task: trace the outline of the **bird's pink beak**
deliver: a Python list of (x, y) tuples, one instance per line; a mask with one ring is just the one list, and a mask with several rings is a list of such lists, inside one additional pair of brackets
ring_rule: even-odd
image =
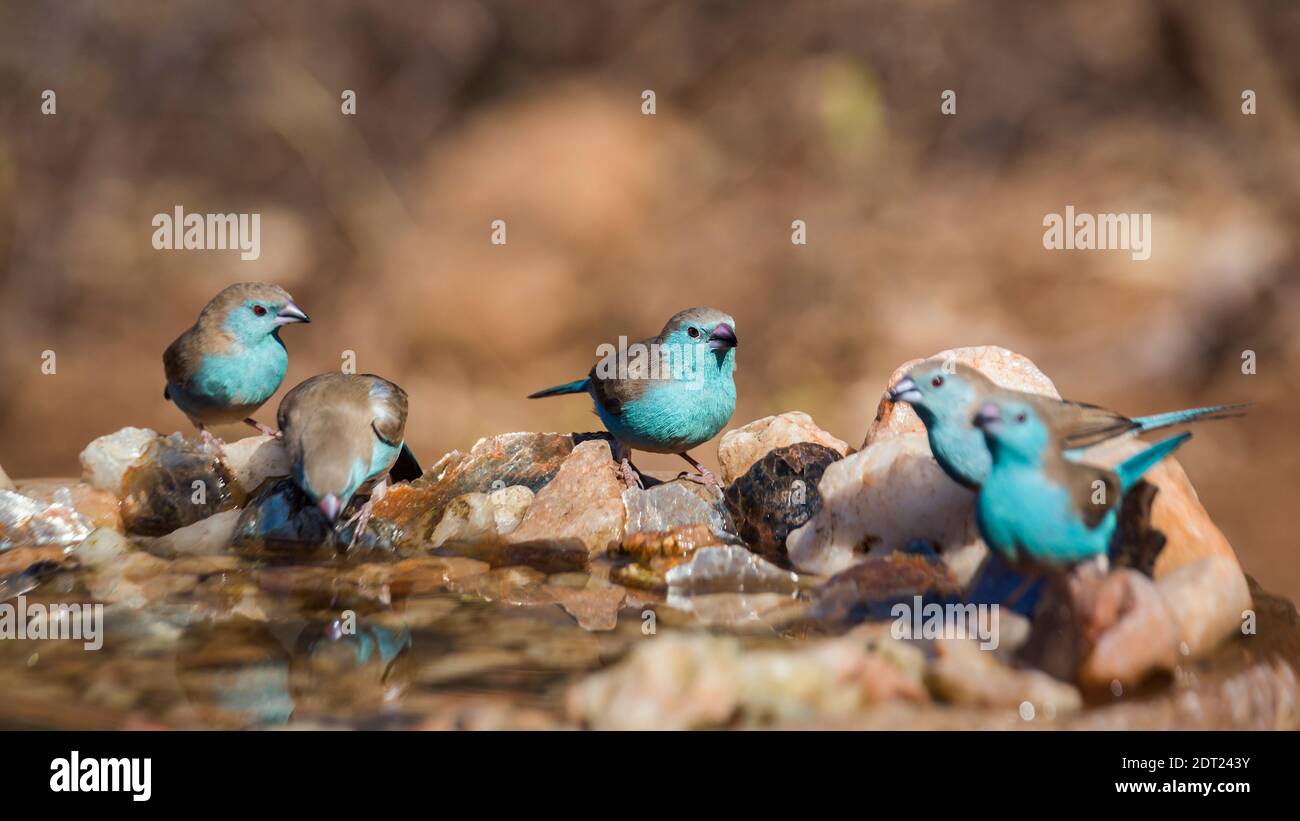
[(342, 508), (342, 501), (336, 496), (332, 495), (328, 495), (321, 498), (318, 503), (318, 507), (328, 520), (332, 523), (336, 521)]
[(994, 402), (985, 402), (978, 410), (972, 421), (976, 428), (991, 432), (995, 432), (1001, 428), (1002, 421), (1001, 410)]

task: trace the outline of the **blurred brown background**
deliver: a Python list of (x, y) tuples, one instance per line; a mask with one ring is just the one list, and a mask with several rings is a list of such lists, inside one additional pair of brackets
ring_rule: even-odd
[[(161, 352), (220, 286), (255, 278), (284, 284), (315, 321), (283, 333), (292, 358), (286, 388), (356, 352), (359, 367), (401, 382), (413, 398), (408, 438), (424, 462), (502, 430), (589, 429), (598, 424), (581, 397), (526, 402), (527, 392), (583, 375), (601, 342), (652, 335), (674, 310), (705, 303), (735, 315), (741, 340), (736, 422), (797, 408), (854, 445), (862, 440), (889, 372), (902, 361), (956, 345), (999, 344), (1031, 356), (1068, 395), (1138, 414), (1218, 401), (1256, 401), (1249, 419), (1205, 426), (1180, 457), (1249, 570), (1272, 589), (1300, 598), (1300, 554), (1290, 518), (1300, 484), (1297, 450), (1300, 284), (1300, 5), (1290, 2), (712, 2), (474, 0), (356, 4), (309, 2), (4, 4), (0, 13), (0, 462), (12, 476), (75, 474), (78, 452), (90, 438), (126, 425), (189, 429), (162, 397)], [(1081, 212), (1152, 212), (1155, 250), (1144, 263), (1123, 252), (1044, 251), (1042, 218), (1070, 204)], [(154, 251), (151, 218), (180, 204), (189, 212), (261, 212), (262, 258), (241, 263), (236, 252)], [(508, 245), (489, 244), (492, 220), (508, 221)], [(957, 115), (939, 115), (942, 90), (957, 91)], [(791, 220), (807, 221), (808, 245), (791, 245)], [(343, 89), (357, 91), (357, 116), (339, 112)], [(1258, 114), (1241, 114), (1242, 89), (1258, 93)], [(41, 115), (41, 92), (57, 91), (57, 115)], [(41, 374), (41, 351), (57, 352), (57, 375)], [(641, 114), (642, 90), (657, 92), (657, 115)], [(1258, 375), (1240, 373), (1245, 349), (1257, 352)], [(258, 416), (271, 423), (278, 396)], [(697, 454), (716, 465), (714, 444)], [(674, 458), (642, 466), (679, 468)]]

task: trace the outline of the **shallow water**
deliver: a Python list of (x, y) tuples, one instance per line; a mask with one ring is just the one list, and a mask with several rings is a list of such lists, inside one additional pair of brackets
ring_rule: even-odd
[[(566, 724), (561, 707), (564, 685), (621, 657), (632, 643), (690, 625), (696, 618), (664, 606), (662, 597), (622, 589), (602, 580), (609, 567), (598, 563), (591, 573), (544, 573), (523, 566), (492, 569), (486, 562), (451, 556), (360, 563), (341, 560), (310, 564), (268, 564), (223, 556), (149, 560), (142, 569), (68, 567), (10, 578), (10, 595), (23, 591), (26, 606), (104, 603), (103, 648), (88, 651), (79, 640), (0, 641), (0, 726), (38, 728), (267, 728), (289, 726), (380, 728), (457, 727), (552, 727)], [(777, 636), (777, 629), (756, 621), (758, 635)], [(618, 616), (614, 629), (584, 629), (578, 621), (601, 628)]]

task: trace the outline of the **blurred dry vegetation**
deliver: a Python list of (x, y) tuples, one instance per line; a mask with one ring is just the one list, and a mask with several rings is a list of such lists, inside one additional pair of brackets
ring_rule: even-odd
[[(844, 439), (861, 442), (890, 371), (903, 360), (959, 345), (998, 343), (1032, 357), (1068, 395), (1138, 414), (1219, 401), (1256, 401), (1249, 419), (1206, 426), (1180, 457), (1250, 571), (1280, 592), (1300, 597), (1300, 553), (1288, 515), (1300, 489), (1300, 345), (1295, 318), (1300, 298), (1300, 5), (1290, 2), (954, 2), (712, 2), (473, 0), (442, 2), (64, 2), (0, 6), (0, 462), (12, 476), (74, 474), (85, 441), (125, 425), (184, 429), (184, 419), (162, 399), (161, 352), (221, 285), (255, 278), (284, 284), (315, 320), (284, 332), (292, 360), (286, 388), (356, 352), (359, 368), (394, 378), (412, 394), (409, 440), (425, 463), (494, 431), (589, 429), (598, 424), (581, 398), (526, 402), (527, 392), (583, 374), (600, 342), (652, 334), (675, 309), (708, 303), (735, 315), (741, 340), (736, 422), (798, 408)], [(155, 252), (150, 218), (180, 203), (190, 212), (261, 212), (262, 258), (241, 263), (236, 252)], [(1042, 217), (1070, 204), (1082, 212), (1152, 212), (1155, 252), (1143, 263), (1122, 252), (1044, 251)], [(492, 220), (508, 221), (508, 246), (488, 243)], [(942, 90), (958, 91), (957, 116), (939, 116)], [(807, 221), (808, 246), (790, 244), (791, 220)], [(358, 115), (340, 114), (341, 90), (357, 91)], [(57, 91), (57, 115), (41, 116), (41, 90)], [(1258, 353), (1258, 375), (1241, 375), (1244, 349)], [(642, 90), (657, 92), (657, 115), (641, 115)], [(1240, 93), (1257, 92), (1258, 115), (1243, 116)], [(57, 352), (57, 375), (41, 374), (41, 351)], [(271, 422), (278, 396), (259, 416)]]

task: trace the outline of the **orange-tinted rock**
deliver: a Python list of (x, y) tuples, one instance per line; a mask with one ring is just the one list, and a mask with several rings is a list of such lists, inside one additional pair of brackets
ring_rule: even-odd
[[(1165, 547), (1156, 558), (1154, 576), (1158, 580), (1175, 570), (1210, 556), (1218, 556), (1237, 562), (1234, 550), (1222, 532), (1212, 521), (1180, 463), (1175, 458), (1166, 458), (1146, 473), (1143, 477), (1158, 489), (1151, 511), (1151, 525), (1166, 535)], [(1089, 462), (1109, 467), (1150, 446), (1150, 441), (1139, 439), (1122, 439), (1103, 443), (1085, 452), (1084, 459)]]
[(619, 477), (607, 441), (596, 440), (580, 443), (564, 462), (553, 480), (539, 491), (518, 527), (505, 537), (508, 542), (573, 539), (579, 539), (593, 556), (604, 553), (610, 544), (620, 540), (626, 513), (622, 496), (624, 485)]
[(1208, 654), (1228, 637), (1241, 634), (1245, 614), (1254, 607), (1247, 581), (1236, 561), (1222, 556), (1209, 556), (1167, 572), (1155, 585), (1176, 623), (1181, 654), (1196, 659)]
[(0, 575), (19, 573), (34, 565), (46, 562), (62, 563), (66, 557), (66, 548), (58, 545), (47, 545), (38, 547), (16, 547), (0, 553)]
[(619, 545), (611, 549), (612, 553), (629, 556), (639, 560), (647, 560), (653, 558), (664, 558), (687, 557), (703, 546), (721, 544), (723, 540), (706, 524), (697, 524), (679, 527), (664, 531), (645, 531), (627, 534)]
[(110, 492), (76, 480), (50, 479), (23, 480), (17, 484), (21, 492), (25, 495), (48, 503), (54, 501), (55, 492), (60, 488), (66, 487), (70, 490), (73, 507), (94, 527), (104, 527), (121, 531), (122, 524), (117, 497)]
[(1078, 672), (1079, 681), (1083, 686), (1100, 689), (1111, 687), (1114, 681), (1125, 687), (1136, 685), (1155, 671), (1172, 669), (1178, 658), (1178, 627), (1174, 617), (1150, 579), (1135, 570), (1119, 568), (1078, 596), (1084, 635), (1091, 647)]

